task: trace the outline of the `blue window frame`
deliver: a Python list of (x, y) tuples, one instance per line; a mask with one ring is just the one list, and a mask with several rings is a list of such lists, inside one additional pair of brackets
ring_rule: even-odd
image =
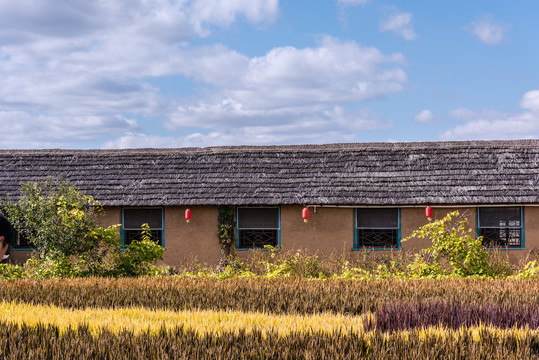
[(149, 225), (153, 240), (161, 246), (165, 246), (164, 237), (164, 209), (160, 207), (131, 207), (122, 209), (122, 241), (123, 245), (129, 245), (135, 239), (140, 240), (142, 232), (142, 224), (146, 223)]
[(519, 206), (510, 206), (506, 207), (481, 207), (477, 208), (477, 236), (483, 236), (483, 245), (488, 248), (524, 248), (524, 208)]
[(401, 231), (400, 226), (400, 208), (356, 208), (354, 215), (354, 249), (360, 250), (361, 249), (377, 250), (396, 249), (400, 248)]
[(238, 207), (236, 210), (236, 246), (237, 250), (262, 249), (265, 245), (280, 246), (280, 207)]

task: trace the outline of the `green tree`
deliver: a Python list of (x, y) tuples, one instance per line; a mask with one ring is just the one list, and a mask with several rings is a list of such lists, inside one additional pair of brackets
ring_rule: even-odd
[(13, 200), (11, 195), (0, 203), (1, 209), (21, 235), (25, 236), (33, 243), (43, 256), (67, 256), (87, 254), (92, 252), (101, 247), (119, 246), (119, 238), (118, 233), (114, 227), (104, 228), (98, 225), (97, 218), (103, 211), (101, 205), (90, 196), (84, 195), (73, 185), (64, 179), (49, 178), (41, 182), (28, 182), (21, 185), (17, 201)]

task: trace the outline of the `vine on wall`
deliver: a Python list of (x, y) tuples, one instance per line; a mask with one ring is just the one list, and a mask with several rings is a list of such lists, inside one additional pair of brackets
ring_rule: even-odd
[(219, 206), (218, 225), (218, 237), (221, 249), (222, 258), (221, 263), (226, 263), (231, 253), (234, 246), (235, 230), (235, 207), (231, 206)]

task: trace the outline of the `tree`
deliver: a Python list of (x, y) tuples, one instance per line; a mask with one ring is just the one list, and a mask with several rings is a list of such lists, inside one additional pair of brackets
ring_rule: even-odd
[(29, 241), (33, 243), (43, 256), (49, 256), (60, 255), (67, 256), (87, 254), (101, 247), (115, 246), (119, 245), (119, 236), (114, 227), (104, 228), (98, 225), (97, 218), (103, 211), (102, 206), (90, 196), (84, 195), (73, 185), (64, 179), (49, 178), (41, 182), (28, 182), (21, 185), (18, 200), (14, 201), (10, 196), (0, 204), (2, 211), (22, 236), (26, 236)]

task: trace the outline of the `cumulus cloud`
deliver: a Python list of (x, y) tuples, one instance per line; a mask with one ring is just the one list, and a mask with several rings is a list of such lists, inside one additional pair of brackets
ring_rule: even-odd
[(0, 127), (6, 130), (0, 139), (0, 147), (5, 148), (20, 148), (22, 143), (27, 148), (42, 148), (45, 143), (49, 147), (63, 147), (90, 140), (96, 137), (103, 137), (135, 130), (139, 128), (138, 123), (135, 119), (127, 118), (120, 115), (103, 116), (60, 116), (32, 114), (21, 111), (0, 111)]
[[(402, 90), (407, 78), (401, 66), (404, 61), (402, 54), (385, 55), (375, 48), (365, 48), (352, 41), (343, 41), (327, 36), (320, 39), (318, 46), (299, 49), (292, 47), (281, 47), (270, 50), (265, 56), (248, 58), (224, 49), (206, 49), (201, 61), (197, 61), (197, 66), (187, 66), (186, 71), (216, 88), (214, 94), (197, 102), (179, 105), (166, 122), (166, 127), (172, 131), (190, 128), (206, 129), (207, 133), (189, 137), (182, 140), (187, 145), (217, 143), (221, 145), (231, 143), (248, 143), (325, 142), (349, 139), (353, 140), (359, 132), (386, 129), (392, 125), (365, 109), (346, 111), (342, 104), (355, 104)], [(228, 78), (219, 75), (207, 76), (215, 69), (225, 67)]]
[[(275, 20), (279, 10), (277, 0), (229, 1), (205, 0), (122, 0), (87, 2), (68, 2), (58, 9), (53, 0), (27, 0), (18, 2), (0, 2), (0, 131), (11, 135), (0, 140), (0, 147), (81, 147), (101, 141), (107, 147), (151, 147), (249, 143), (254, 144), (353, 141), (360, 132), (389, 129), (393, 124), (359, 105), (363, 101), (383, 97), (402, 90), (407, 80), (402, 54), (385, 54), (373, 47), (364, 47), (355, 42), (324, 36), (312, 47), (299, 48), (288, 46), (272, 48), (264, 55), (251, 57), (221, 45), (193, 46), (196, 36), (209, 36), (216, 26), (226, 27), (238, 19), (254, 23), (267, 23)], [(196, 86), (198, 91), (187, 98), (166, 97), (157, 86), (150, 85), (152, 79), (159, 79), (173, 76)], [(170, 135), (160, 136), (164, 125)]]
[(222, 26), (229, 26), (238, 17), (242, 16), (252, 23), (272, 22), (277, 18), (279, 6), (278, 0), (250, 0), (247, 2), (243, 0), (196, 0), (189, 11), (196, 31), (202, 34), (207, 34), (208, 30), (204, 28), (204, 24), (212, 24)]
[(415, 115), (414, 120), (417, 122), (425, 124), (432, 123), (436, 121), (436, 117), (430, 110), (426, 109), (422, 110), (422, 111)]
[[(188, 44), (197, 36), (207, 36), (211, 26), (226, 26), (241, 18), (253, 23), (274, 21), (278, 11), (278, 0), (229, 1), (225, 2), (205, 0), (125, 0), (82, 2), (78, 1), (66, 2), (60, 6), (53, 0), (0, 1), (0, 110), (4, 112), (0, 122), (0, 132), (10, 134), (11, 140), (0, 140), (0, 146), (9, 148), (13, 145), (33, 147), (70, 147), (99, 138), (104, 134), (118, 136), (133, 129), (133, 119), (142, 117), (165, 116), (168, 110), (167, 101), (156, 87), (149, 85), (147, 78), (175, 75), (190, 75), (184, 63), (193, 63), (192, 59), (186, 61), (187, 56), (195, 51)], [(221, 61), (234, 69), (234, 62), (242, 61), (242, 56), (233, 52), (211, 48), (205, 50), (214, 62)], [(230, 81), (226, 74), (206, 67), (208, 77), (219, 73), (222, 81)], [(211, 5), (211, 14), (202, 10)], [(41, 132), (31, 131), (38, 128)]]
[[(394, 127), (391, 122), (381, 118), (366, 108), (352, 112), (336, 105), (333, 109), (325, 110), (303, 108), (271, 113), (249, 114), (250, 118), (234, 122), (237, 116), (246, 115), (241, 112), (232, 111), (227, 114), (223, 115), (223, 121), (204, 126), (207, 119), (204, 115), (193, 118), (200, 127), (206, 127), (208, 131), (198, 131), (188, 135), (179, 137), (164, 137), (131, 132), (117, 139), (107, 142), (103, 147), (110, 148), (155, 147), (200, 147), (216, 145), (231, 145), (244, 144), (248, 145), (267, 144), (320, 143), (353, 141), (358, 131), (386, 130)], [(209, 112), (210, 121), (214, 119), (214, 111)]]
[(450, 114), (456, 119), (465, 123), (443, 133), (440, 137), (447, 140), (498, 139), (539, 138), (539, 90), (533, 90), (524, 94), (520, 102), (520, 106), (525, 110), (519, 113), (505, 113), (491, 110), (475, 111), (467, 109), (455, 109)]
[(417, 36), (413, 29), (412, 22), (412, 14), (407, 12), (401, 12), (395, 7), (391, 7), (390, 12), (380, 23), (379, 30), (383, 32), (392, 32), (400, 36), (409, 41), (416, 39)]
[(487, 15), (479, 19), (470, 23), (465, 29), (467, 30), (477, 38), (481, 41), (486, 44), (493, 45), (497, 45), (503, 41), (507, 36), (507, 32), (510, 28), (510, 25), (504, 23), (497, 20), (491, 15)]
[(539, 90), (534, 90), (526, 93), (522, 98), (519, 104), (521, 108), (527, 109), (536, 114), (538, 114), (539, 112)]
[(404, 57), (400, 54), (385, 55), (375, 48), (364, 48), (353, 42), (343, 42), (331, 37), (323, 37), (318, 47), (301, 49), (290, 47), (275, 48), (262, 57), (256, 57), (249, 59), (238, 56), (233, 62), (233, 70), (224, 72), (234, 76), (228, 81), (224, 81), (218, 76), (205, 77), (209, 70), (223, 66), (219, 56), (209, 57), (188, 71), (200, 72), (199, 77), (218, 87), (219, 91), (216, 99), (202, 101), (195, 105), (179, 106), (166, 125), (172, 129), (199, 123), (203, 126), (217, 126), (218, 122), (228, 124), (232, 121), (249, 121), (280, 118), (283, 113), (285, 117), (291, 117), (290, 112), (307, 107), (320, 111), (324, 106), (348, 103), (355, 103), (400, 91), (407, 79), (405, 72), (400, 66)]

